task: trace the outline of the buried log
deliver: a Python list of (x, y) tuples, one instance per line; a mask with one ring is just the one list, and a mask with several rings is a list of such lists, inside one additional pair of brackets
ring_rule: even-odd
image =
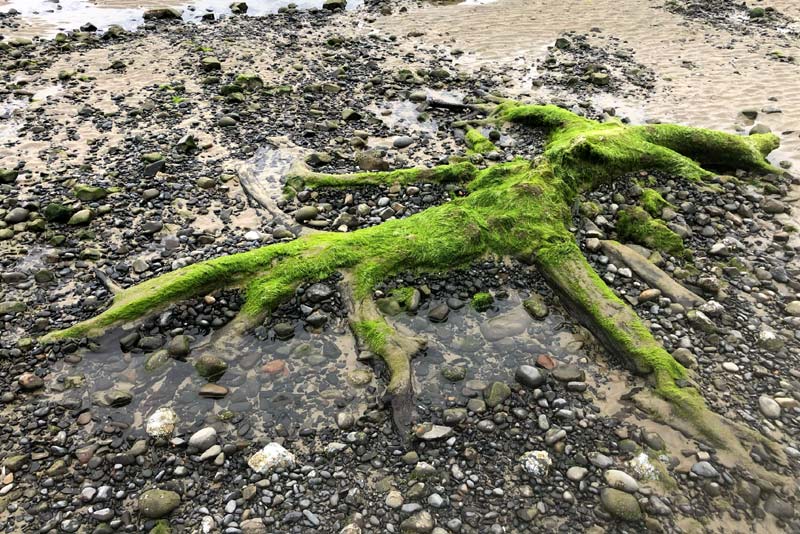
[[(764, 157), (779, 144), (776, 136), (767, 134), (745, 137), (714, 131), (671, 125), (628, 126), (618, 121), (595, 122), (555, 106), (527, 105), (502, 99), (496, 106), (484, 105), (488, 117), (459, 125), (512, 123), (550, 129), (544, 153), (533, 161), (517, 159), (480, 169), (469, 163), (455, 163), (434, 168), (345, 175), (320, 174), (297, 165), (287, 178), (287, 191), (318, 187), (357, 187), (362, 185), (420, 181), (462, 182), (469, 194), (403, 219), (392, 220), (350, 233), (316, 232), (291, 241), (204, 261), (151, 279), (119, 292), (104, 312), (64, 330), (48, 333), (43, 341), (100, 334), (110, 326), (143, 317), (177, 301), (225, 287), (243, 288), (246, 301), (236, 320), (237, 331), (256, 324), (294, 293), (299, 284), (323, 280), (336, 272), (347, 272), (346, 289), (351, 325), (362, 342), (385, 361), (390, 375), (388, 388), (398, 429), (407, 434), (411, 421), (414, 389), (410, 358), (421, 346), (419, 341), (393, 327), (380, 314), (371, 298), (374, 287), (389, 276), (411, 270), (444, 271), (488, 255), (534, 260), (570, 310), (611, 351), (636, 372), (651, 376), (652, 391), (686, 422), (693, 435), (734, 451), (746, 463), (749, 459), (742, 441), (756, 441), (751, 433), (741, 432), (709, 410), (697, 389), (684, 387), (688, 372), (658, 343), (636, 313), (607, 287), (582, 257), (571, 231), (571, 206), (580, 194), (629, 172), (659, 170), (697, 182), (714, 175), (700, 164), (731, 164), (751, 171), (777, 172)], [(476, 152), (492, 147), (477, 130), (469, 130), (469, 143)]]
[(614, 241), (604, 240), (600, 244), (604, 253), (611, 259), (625, 264), (640, 278), (651, 287), (659, 289), (664, 295), (688, 309), (700, 306), (705, 303), (704, 299), (687, 289), (646, 258), (631, 248)]

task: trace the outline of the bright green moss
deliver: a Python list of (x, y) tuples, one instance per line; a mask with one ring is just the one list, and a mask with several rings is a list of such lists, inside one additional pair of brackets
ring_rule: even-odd
[(248, 91), (256, 91), (261, 89), (264, 87), (264, 83), (262, 79), (257, 75), (252, 73), (243, 73), (236, 76), (234, 83), (239, 86)]
[(392, 298), (396, 299), (404, 308), (409, 308), (415, 292), (415, 289), (412, 287), (403, 287), (392, 290), (391, 294)]
[(587, 218), (593, 220), (602, 212), (602, 208), (597, 202), (591, 201), (586, 201), (580, 203), (580, 214)]
[(660, 217), (662, 210), (666, 207), (673, 207), (670, 203), (665, 200), (658, 191), (650, 188), (646, 188), (642, 190), (640, 201), (641, 206), (653, 217)]
[(484, 311), (490, 308), (494, 302), (494, 298), (490, 293), (486, 292), (480, 292), (475, 294), (472, 298), (471, 303), (474, 309), (478, 311)]
[(430, 168), (413, 168), (382, 172), (365, 172), (346, 175), (309, 172), (302, 172), (296, 169), (294, 174), (287, 178), (287, 185), (297, 191), (306, 188), (311, 189), (323, 187), (338, 188), (368, 185), (389, 185), (396, 184), (405, 185), (424, 182), (441, 183), (466, 182), (474, 177), (477, 171), (476, 167), (468, 161)]
[(478, 129), (471, 128), (466, 131), (465, 139), (469, 148), (473, 153), (485, 155), (486, 154), (497, 151), (497, 149), (493, 143), (481, 133)]
[(639, 207), (633, 207), (622, 210), (619, 214), (616, 226), (616, 230), (620, 240), (635, 243), (654, 250), (667, 252), (673, 255), (684, 255), (684, 246), (682, 238), (672, 231), (661, 221), (653, 218), (643, 209)]
[(385, 352), (384, 350), (388, 336), (390, 336), (392, 332), (391, 328), (384, 321), (376, 320), (367, 320), (353, 323), (353, 328), (356, 334), (369, 349), (371, 351), (377, 354), (381, 354)]
[[(50, 333), (44, 340), (95, 334), (112, 324), (132, 320), (174, 302), (222, 287), (242, 287), (247, 291), (243, 314), (254, 318), (265, 313), (290, 296), (299, 283), (324, 279), (338, 270), (348, 269), (354, 272), (355, 292), (360, 298), (369, 295), (373, 287), (388, 276), (403, 270), (446, 270), (489, 253), (555, 262), (569, 252), (575, 241), (569, 230), (572, 204), (579, 192), (629, 171), (655, 167), (679, 172), (690, 180), (710, 175), (692, 160), (656, 142), (699, 155), (697, 145), (720, 143), (735, 153), (731, 159), (747, 168), (768, 169), (761, 153), (774, 145), (775, 136), (740, 136), (665, 125), (632, 128), (617, 121), (602, 123), (582, 118), (562, 108), (505, 103), (498, 107), (491, 121), (512, 121), (551, 128), (544, 156), (533, 162), (520, 159), (479, 170), (467, 161), (432, 168), (336, 175), (294, 169), (287, 187), (350, 187), (367, 184), (466, 181), (470, 195), (415, 215), (351, 233), (323, 233), (195, 264), (147, 281), (117, 295), (110, 308), (98, 316), (63, 331)], [(684, 249), (680, 237), (638, 207), (621, 215), (618, 227), (619, 236), (652, 248), (678, 254)]]
[(154, 527), (150, 530), (149, 534), (171, 534), (171, 529), (169, 525), (168, 521), (162, 519), (157, 521)]

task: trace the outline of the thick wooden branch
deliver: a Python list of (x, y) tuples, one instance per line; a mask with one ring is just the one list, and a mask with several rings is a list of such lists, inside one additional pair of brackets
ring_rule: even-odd
[(431, 168), (419, 167), (380, 172), (365, 172), (345, 174), (331, 174), (314, 172), (308, 166), (301, 162), (295, 162), (286, 178), (286, 185), (298, 191), (304, 188), (311, 189), (322, 187), (342, 188), (372, 185), (390, 185), (395, 184), (406, 185), (414, 183), (445, 183), (466, 182), (474, 178), (477, 173), (477, 168), (469, 162), (464, 162), (438, 166)]
[(381, 358), (386, 365), (389, 373), (389, 381), (387, 385), (387, 399), (391, 406), (395, 425), (404, 438), (408, 437), (415, 415), (415, 384), (411, 363), (412, 357), (425, 347), (426, 343), (409, 332), (401, 332), (399, 328), (389, 324), (370, 296), (358, 297), (354, 289), (353, 274), (348, 274), (342, 290), (349, 313), (351, 327), (360, 342)]
[(647, 142), (667, 148), (703, 165), (728, 169), (758, 170), (779, 173), (783, 171), (771, 166), (764, 157), (779, 146), (779, 138), (772, 134), (760, 134), (745, 136), (705, 129), (669, 124), (655, 124), (631, 127), (631, 130), (639, 134)]

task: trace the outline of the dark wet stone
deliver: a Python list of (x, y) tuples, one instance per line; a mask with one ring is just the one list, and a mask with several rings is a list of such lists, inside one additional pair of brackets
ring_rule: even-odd
[(282, 340), (286, 340), (292, 338), (294, 335), (294, 326), (288, 323), (278, 323), (273, 326), (273, 329), (277, 339)]
[(122, 351), (126, 352), (132, 349), (138, 342), (141, 336), (136, 332), (132, 332), (120, 338), (120, 346)]
[(446, 303), (439, 303), (431, 308), (428, 313), (428, 318), (433, 322), (437, 323), (444, 322), (447, 318), (449, 314), (450, 309)]
[(536, 388), (545, 382), (545, 376), (535, 367), (527, 365), (522, 365), (516, 370), (515, 375), (516, 381), (525, 386), (532, 388)]
[(194, 366), (200, 376), (210, 380), (215, 380), (219, 378), (224, 374), (228, 367), (227, 363), (219, 357), (207, 354), (199, 357), (195, 362)]

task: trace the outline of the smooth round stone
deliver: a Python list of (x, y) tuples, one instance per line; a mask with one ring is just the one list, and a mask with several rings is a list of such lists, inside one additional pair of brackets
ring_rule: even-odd
[(585, 478), (588, 473), (588, 469), (580, 466), (572, 466), (567, 470), (566, 475), (568, 479), (574, 482), (579, 482)]
[(203, 452), (215, 444), (217, 436), (216, 430), (212, 427), (206, 427), (194, 433), (189, 439), (189, 445)]
[(393, 144), (394, 148), (402, 149), (407, 147), (413, 144), (413, 139), (408, 136), (399, 136), (393, 140)]
[(639, 487), (637, 481), (632, 477), (626, 473), (620, 470), (610, 469), (605, 472), (604, 477), (609, 486), (630, 493), (635, 493)]
[(545, 376), (536, 368), (529, 365), (522, 365), (516, 370), (515, 375), (516, 381), (525, 386), (532, 388), (536, 388), (545, 382)]
[(738, 372), (740, 367), (736, 364), (732, 362), (724, 362), (722, 365), (723, 369), (729, 372)]
[(617, 518), (627, 521), (635, 521), (641, 519), (642, 513), (637, 500), (633, 495), (613, 488), (605, 488), (601, 490), (600, 498), (603, 508), (612, 515)]
[(300, 208), (295, 212), (294, 217), (296, 221), (302, 223), (314, 219), (318, 214), (318, 208), (311, 206), (305, 206)]
[(758, 400), (759, 409), (765, 417), (773, 419), (779, 418), (781, 414), (781, 407), (775, 400), (770, 397), (766, 395), (761, 395)]

